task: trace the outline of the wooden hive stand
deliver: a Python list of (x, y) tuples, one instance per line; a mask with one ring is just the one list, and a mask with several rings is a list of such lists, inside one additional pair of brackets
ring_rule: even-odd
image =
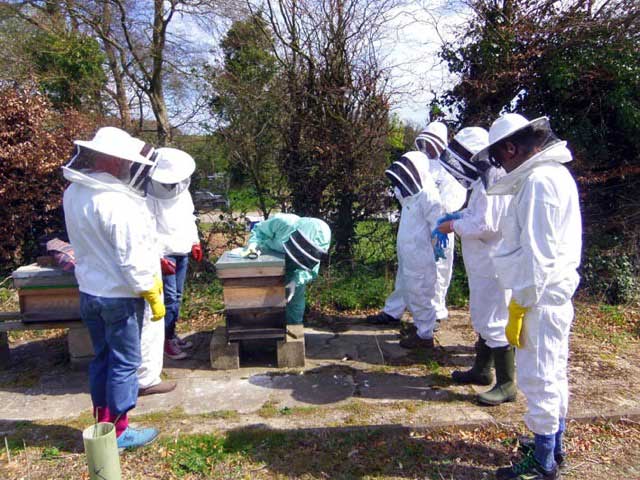
[(22, 330), (68, 329), (67, 343), (71, 364), (75, 367), (85, 367), (94, 356), (93, 349), (88, 331), (80, 319), (80, 303), (77, 282), (73, 272), (65, 272), (59, 267), (34, 263), (17, 269), (12, 274), (13, 283), (18, 292), (20, 312), (3, 312), (0, 316), (0, 365), (4, 367), (9, 365), (10, 357), (8, 332)]

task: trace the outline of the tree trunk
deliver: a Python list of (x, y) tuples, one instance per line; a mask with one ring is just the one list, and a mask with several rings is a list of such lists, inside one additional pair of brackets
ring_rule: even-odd
[[(116, 88), (114, 101), (115, 100), (120, 116), (120, 127), (125, 130), (131, 129), (131, 114), (123, 72), (117, 57), (116, 51), (111, 43), (107, 41), (103, 41), (103, 46), (109, 67), (111, 71)], [(102, 17), (103, 23), (102, 27), (104, 32), (109, 32), (111, 27), (112, 17), (111, 6), (109, 0), (103, 1), (103, 13)]]
[(150, 89), (147, 93), (148, 98), (157, 123), (156, 130), (158, 146), (166, 146), (172, 142), (172, 135), (168, 112), (163, 94), (162, 86), (160, 81), (160, 85), (155, 88)]
[(336, 242), (335, 252), (339, 258), (350, 258), (352, 241), (355, 234), (355, 228), (352, 210), (353, 209), (354, 195), (350, 192), (345, 192), (338, 198), (338, 210), (334, 230), (334, 235)]
[(169, 11), (167, 19), (165, 19), (163, 10), (164, 4), (164, 0), (154, 0), (154, 16), (151, 53), (152, 55), (152, 69), (148, 92), (147, 92), (156, 121), (156, 125), (157, 137), (159, 146), (165, 146), (171, 142), (171, 130), (168, 113), (164, 96), (163, 85), (164, 50), (166, 39), (166, 28), (170, 20), (174, 10)]

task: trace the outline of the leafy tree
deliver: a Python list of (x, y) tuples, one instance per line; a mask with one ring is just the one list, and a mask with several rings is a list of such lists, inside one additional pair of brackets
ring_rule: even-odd
[(554, 128), (561, 138), (567, 139), (576, 159), (568, 166), (574, 170), (581, 185), (584, 218), (588, 245), (595, 244), (598, 236), (606, 235), (620, 242), (616, 255), (627, 253), (634, 257), (637, 273), (640, 232), (640, 209), (635, 198), (640, 178), (640, 30), (640, 4), (636, 1), (586, 2), (582, 0), (563, 2), (547, 2), (543, 0), (471, 0), (470, 5), (475, 14), (454, 42), (445, 46), (441, 53), (450, 70), (459, 76), (459, 82), (437, 100), (436, 104), (459, 111), (458, 126), (487, 125), (503, 111), (519, 111), (530, 117), (548, 115)]
[(58, 34), (38, 31), (26, 46), (35, 68), (35, 74), (43, 91), (47, 94), (54, 107), (59, 108), (71, 107), (77, 110), (98, 110), (100, 106), (100, 99), (102, 91), (106, 83), (106, 76), (102, 68), (105, 58), (97, 41), (89, 36), (73, 32), (65, 32)]
[(0, 90), (0, 103), (4, 107), (0, 111), (0, 261), (4, 268), (10, 268), (33, 258), (37, 249), (36, 241), (42, 234), (64, 231), (64, 224), (61, 206), (62, 195), (65, 185), (60, 168), (69, 158), (73, 149), (73, 139), (88, 136), (95, 126), (91, 118), (70, 110), (61, 113), (52, 109), (47, 99), (33, 87), (23, 90), (6, 87)]
[(281, 135), (278, 127), (281, 108), (281, 92), (275, 58), (271, 50), (272, 40), (269, 35), (266, 23), (261, 14), (257, 13), (244, 20), (234, 22), (221, 43), (224, 61), (222, 68), (212, 71), (211, 82), (214, 93), (210, 102), (211, 108), (222, 126), (219, 131), (226, 144), (231, 165), (239, 165), (241, 171), (248, 177), (257, 194), (260, 209), (266, 218), (283, 194), (284, 183), (278, 161)]
[(449, 107), (460, 108), (459, 125), (490, 123), (503, 110), (518, 110), (530, 115), (550, 115), (555, 130), (570, 141), (579, 161), (580, 172), (621, 166), (640, 156), (640, 139), (634, 134), (640, 127), (640, 6), (635, 2), (620, 0), (598, 6), (581, 0), (574, 0), (561, 4), (539, 0), (505, 0), (501, 2), (477, 0), (470, 3), (477, 15), (460, 39), (444, 47), (442, 54), (452, 72), (460, 75), (461, 80), (438, 101)]
[(389, 98), (388, 75), (380, 63), (376, 46), (389, 12), (395, 5), (394, 1), (379, 1), (331, 0), (323, 2), (288, 0), (266, 1), (268, 17), (276, 41), (275, 50), (282, 72), (282, 83), (285, 90), (281, 130), (283, 134), (282, 160), (291, 196), (293, 210), (299, 214), (326, 218), (332, 224), (337, 254), (350, 257), (356, 222), (379, 212), (385, 191), (383, 171), (387, 161), (387, 137), (389, 129)]
[(91, 36), (99, 42), (106, 59), (105, 66), (110, 80), (102, 93), (113, 100), (121, 121), (120, 126), (128, 130), (133, 130), (131, 109), (137, 107), (139, 116), (138, 135), (144, 128), (144, 119), (149, 109), (153, 115), (157, 141), (161, 145), (171, 144), (173, 133), (183, 125), (194, 122), (194, 118), (204, 107), (202, 96), (198, 94), (199, 67), (203, 62), (204, 53), (199, 36), (177, 25), (179, 19), (187, 25), (191, 22), (211, 28), (222, 15), (227, 16), (225, 1), (208, 0), (202, 1), (182, 0), (142, 2), (130, 0), (31, 0), (16, 2), (0, 2), (0, 15), (6, 12), (27, 22), (46, 33), (66, 30)]

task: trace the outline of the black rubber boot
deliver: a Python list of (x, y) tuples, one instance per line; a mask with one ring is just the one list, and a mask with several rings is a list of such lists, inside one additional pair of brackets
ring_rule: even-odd
[(489, 391), (478, 395), (478, 401), (482, 404), (495, 406), (505, 402), (510, 402), (515, 401), (516, 397), (517, 389), (514, 381), (515, 377), (515, 351), (513, 347), (509, 346), (491, 349), (492, 351), (496, 373), (496, 385)]
[(400, 325), (400, 319), (397, 319), (383, 311), (379, 312), (380, 313), (370, 315), (366, 317), (366, 322), (370, 324), (380, 325), (383, 324), (395, 324)]
[(494, 475), (497, 480), (560, 480), (562, 477), (558, 465), (554, 465), (553, 469), (550, 471), (545, 470), (537, 461), (532, 454), (531, 454), (524, 457), (522, 461), (510, 467), (499, 468)]
[(475, 345), (476, 355), (474, 360), (474, 364), (471, 369), (464, 371), (455, 370), (452, 374), (452, 378), (456, 383), (467, 384), (490, 385), (493, 383), (493, 376), (492, 372), (493, 362), (492, 349), (487, 346), (485, 340), (480, 336)]

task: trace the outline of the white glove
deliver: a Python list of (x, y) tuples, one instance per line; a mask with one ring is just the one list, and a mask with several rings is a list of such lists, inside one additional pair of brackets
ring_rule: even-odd
[(394, 187), (393, 192), (397, 200), (401, 202), (403, 199), (403, 197), (398, 187)]
[[(295, 293), (296, 285), (294, 281), (293, 280), (291, 281), (285, 285), (285, 293), (287, 297), (286, 299), (287, 303), (289, 303), (293, 297)], [(288, 289), (288, 294), (287, 292)]]
[(260, 254), (261, 253), (258, 249), (257, 244), (253, 243), (250, 243), (243, 251), (241, 255), (243, 256), (241, 257), (250, 257), (257, 258)]

